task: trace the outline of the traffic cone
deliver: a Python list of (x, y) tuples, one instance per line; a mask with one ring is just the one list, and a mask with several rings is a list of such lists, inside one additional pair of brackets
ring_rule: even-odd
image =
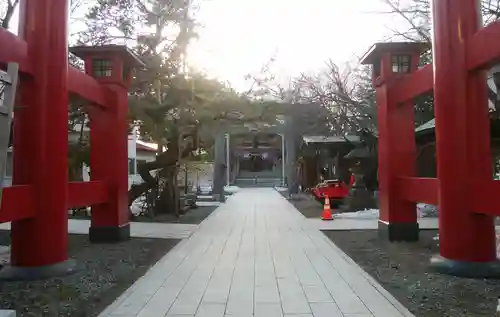
[(333, 220), (333, 219), (330, 206), (330, 201), (328, 196), (326, 196), (325, 199), (323, 211), (321, 219), (324, 220)]

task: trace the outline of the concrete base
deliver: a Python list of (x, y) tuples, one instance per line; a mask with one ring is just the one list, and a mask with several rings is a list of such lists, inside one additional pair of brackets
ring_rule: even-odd
[(51, 265), (36, 267), (26, 267), (10, 266), (10, 265), (3, 267), (0, 271), (0, 280), (7, 281), (14, 281), (25, 280), (23, 281), (46, 279), (46, 278), (62, 276), (74, 273), (78, 269), (75, 261), (71, 259), (66, 260), (66, 261)]
[(15, 317), (17, 316), (16, 311), (12, 310), (0, 310), (0, 317)]
[(89, 229), (89, 238), (92, 243), (111, 243), (125, 241), (130, 238), (130, 224), (128, 223), (122, 226), (96, 227), (91, 226)]
[(214, 194), (213, 197), (214, 197), (214, 201), (217, 201), (223, 203), (226, 201), (226, 198), (224, 194)]
[(455, 276), (467, 278), (476, 278), (480, 279), (485, 278), (500, 278), (500, 261), (496, 260), (491, 262), (466, 262), (447, 259), (439, 255), (438, 255), (431, 258), (430, 267), (433, 271), (438, 273)]
[(417, 222), (413, 223), (389, 223), (379, 220), (378, 223), (378, 234), (380, 238), (392, 242), (404, 241), (409, 242), (414, 242), (419, 240), (419, 225)]

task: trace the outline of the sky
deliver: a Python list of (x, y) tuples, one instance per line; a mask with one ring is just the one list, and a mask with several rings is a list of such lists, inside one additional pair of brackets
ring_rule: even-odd
[(374, 43), (389, 35), (387, 15), (374, 13), (385, 9), (381, 0), (309, 0), (305, 1), (293, 0), (205, 0), (197, 17), (204, 26), (200, 31), (200, 40), (190, 46), (190, 61), (195, 65), (203, 68), (211, 75), (229, 80), (236, 89), (246, 86), (242, 75), (257, 72), (272, 57), (277, 58), (272, 71), (279, 74), (283, 80), (291, 76), (321, 68), (329, 58), (338, 63), (357, 61), (368, 49)]
[[(394, 27), (394, 22), (386, 15), (378, 13), (386, 8), (381, 0), (309, 0), (305, 1), (293, 0), (201, 0), (195, 15), (201, 26), (198, 30), (199, 39), (190, 45), (188, 56), (189, 67), (203, 70), (208, 75), (230, 83), (236, 90), (246, 90), (251, 83), (244, 80), (244, 75), (257, 73), (272, 58), (276, 58), (271, 71), (284, 83), (291, 77), (320, 69), (326, 60), (331, 59), (337, 63), (356, 62), (369, 48), (372, 44), (390, 35), (387, 26)], [(12, 22), (12, 29), (17, 29), (17, 17)]]

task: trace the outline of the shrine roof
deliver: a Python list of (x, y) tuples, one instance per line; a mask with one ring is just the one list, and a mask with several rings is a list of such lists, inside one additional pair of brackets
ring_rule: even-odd
[(360, 142), (360, 137), (358, 136), (352, 135), (348, 135), (346, 136), (305, 136), (304, 135), (303, 140), (306, 144), (315, 143), (345, 143), (349, 142), (354, 143)]
[(74, 46), (69, 48), (69, 52), (80, 58), (84, 59), (88, 55), (99, 53), (116, 54), (122, 57), (129, 64), (134, 67), (146, 67), (146, 65), (137, 54), (125, 45), (112, 45), (90, 46), (86, 46), (82, 45), (80, 46)]
[(435, 119), (433, 119), (421, 125), (415, 129), (415, 133), (417, 133), (429, 130), (433, 130), (435, 127)]
[(375, 43), (364, 55), (360, 60), (361, 64), (373, 64), (379, 61), (380, 55), (386, 52), (398, 53), (415, 51), (420, 52), (426, 51), (431, 48), (431, 44), (424, 42), (382, 42), (378, 43)]

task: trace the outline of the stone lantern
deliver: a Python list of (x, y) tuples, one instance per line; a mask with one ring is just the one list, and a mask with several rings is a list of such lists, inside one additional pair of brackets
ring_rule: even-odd
[(361, 59), (361, 63), (367, 65), (372, 65), (372, 81), (375, 87), (378, 87), (386, 81), (399, 76), (402, 75), (411, 73), (418, 69), (421, 53), (429, 49), (430, 47), (429, 43), (415, 42), (390, 42), (386, 43), (376, 43), (371, 48)]
[(105, 45), (103, 46), (79, 46), (71, 47), (69, 51), (84, 61), (85, 65), (85, 72), (97, 80), (101, 83), (120, 84), (126, 89), (130, 86), (132, 78), (132, 72), (134, 68), (140, 68), (145, 67), (145, 64), (141, 61), (137, 55), (124, 45)]
[(419, 233), (415, 203), (406, 200), (398, 195), (398, 188), (394, 182), (398, 176), (414, 177), (416, 173), (416, 149), (414, 131), (414, 108), (412, 100), (405, 101), (404, 104), (395, 104), (397, 95), (407, 93), (408, 87), (395, 87), (400, 80), (417, 71), (419, 67), (421, 54), (430, 48), (429, 43), (408, 43), (396, 42), (392, 43), (377, 43), (365, 54), (361, 61), (362, 64), (372, 65), (372, 80), (376, 93), (379, 132), (377, 149), (383, 149), (383, 151), (377, 151), (378, 159), (377, 163), (379, 192), (380, 215), (378, 224), (380, 236), (387, 236), (389, 241), (418, 241)]
[(354, 182), (349, 190), (349, 194), (346, 198), (342, 210), (345, 212), (353, 212), (366, 209), (375, 208), (376, 204), (373, 194), (367, 187), (365, 176), (367, 173), (367, 166), (371, 166), (370, 161), (373, 161), (374, 157), (373, 156), (374, 154), (370, 152), (366, 146), (361, 146), (355, 148), (344, 157), (350, 164), (350, 171), (354, 177)]
[(128, 196), (128, 89), (131, 84), (133, 68), (144, 67), (144, 63), (130, 50), (126, 46), (114, 45), (105, 45), (103, 46), (80, 46), (70, 48), (70, 52), (84, 60), (86, 73), (108, 89), (94, 92), (99, 94), (107, 90), (106, 97), (99, 107), (89, 107), (90, 127), (90, 156), (91, 180), (105, 182), (109, 196), (107, 203), (92, 205), (91, 222), (89, 233), (91, 242), (114, 242), (128, 239), (130, 235)]

